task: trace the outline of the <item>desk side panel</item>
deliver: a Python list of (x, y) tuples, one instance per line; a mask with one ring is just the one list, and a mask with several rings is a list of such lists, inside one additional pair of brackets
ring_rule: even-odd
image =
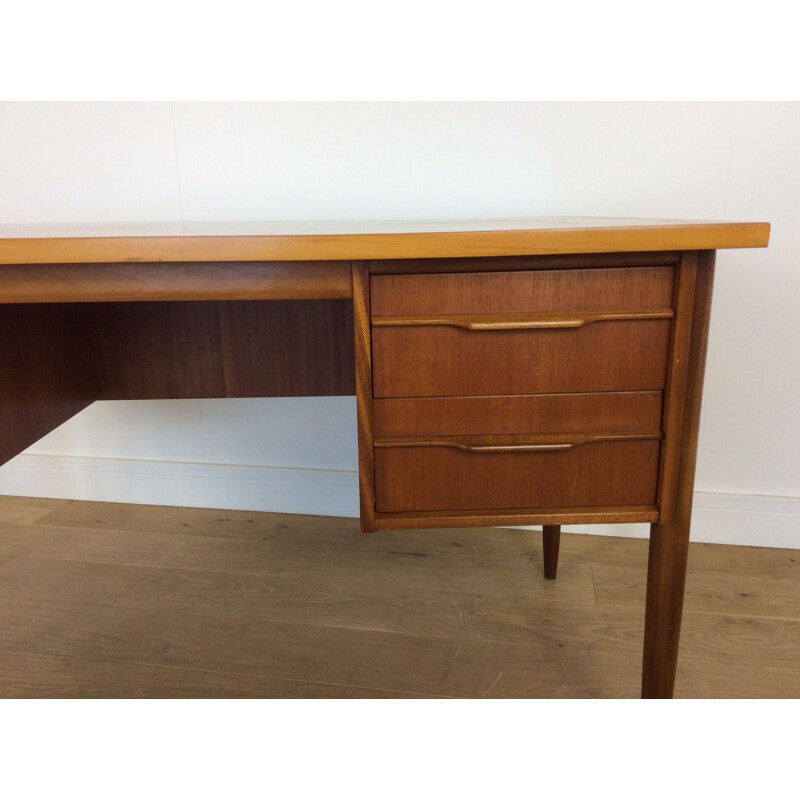
[(101, 383), (95, 325), (94, 308), (80, 304), (36, 305), (1, 304), (0, 309), (0, 463), (6, 462), (90, 404), (101, 396)]

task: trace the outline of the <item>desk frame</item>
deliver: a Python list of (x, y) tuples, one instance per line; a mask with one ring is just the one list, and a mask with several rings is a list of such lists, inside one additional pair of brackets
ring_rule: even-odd
[[(538, 224), (523, 229), (429, 233), (162, 237), (37, 237), (28, 235), (0, 239), (0, 341), (14, 344), (0, 350), (0, 460), (5, 462), (95, 400), (172, 397), (237, 397), (357, 394), (358, 408), (361, 515), (363, 530), (466, 525), (545, 525), (551, 533), (560, 524), (623, 522), (651, 523), (642, 680), (642, 697), (671, 697), (674, 688), (689, 539), (698, 434), (716, 247), (765, 247), (769, 230), (766, 224), (599, 225), (594, 220), (588, 227)], [(437, 259), (437, 269), (508, 269), (510, 259), (538, 256), (541, 264), (568, 265), (577, 253), (591, 254), (594, 264), (679, 263), (664, 415), (666, 434), (661, 458), (658, 504), (642, 509), (532, 509), (486, 514), (375, 515), (373, 495), (368, 292), (368, 261), (378, 259), (379, 271), (407, 268), (409, 258)]]

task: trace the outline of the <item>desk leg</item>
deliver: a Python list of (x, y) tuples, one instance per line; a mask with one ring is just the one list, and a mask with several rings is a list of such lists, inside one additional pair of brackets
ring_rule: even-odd
[(543, 528), (543, 549), (544, 571), (544, 577), (549, 580), (553, 580), (556, 578), (559, 552), (561, 525), (545, 525)]
[(714, 268), (714, 251), (703, 251), (698, 254), (698, 268), (692, 317), (691, 340), (688, 357), (686, 393), (675, 489), (675, 502), (672, 518), (663, 524), (651, 524), (646, 601), (642, 682), (642, 698), (670, 698), (673, 694), (676, 671), (690, 531), (702, 389), (708, 336)]
[(660, 526), (653, 523), (650, 534), (642, 683), (642, 698), (671, 698), (673, 694), (677, 663), (689, 538), (689, 525), (672, 525)]
[(367, 262), (353, 262), (352, 274), (353, 280), (353, 301), (355, 348), (355, 373), (357, 404), (358, 453), (359, 473), (360, 519), (361, 531), (365, 533), (375, 532), (375, 505), (373, 443), (371, 337), (369, 282)]

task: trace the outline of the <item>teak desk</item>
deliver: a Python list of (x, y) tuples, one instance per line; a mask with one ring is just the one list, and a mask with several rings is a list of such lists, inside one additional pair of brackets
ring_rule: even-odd
[(715, 249), (767, 246), (770, 226), (764, 223), (711, 223), (573, 218), (427, 223), (185, 225), (93, 228), (0, 226), (0, 464), (97, 399), (357, 395), (362, 530), (538, 524), (544, 527), (545, 576), (555, 578), (561, 524), (650, 522), (642, 696), (672, 696), (680, 630)]

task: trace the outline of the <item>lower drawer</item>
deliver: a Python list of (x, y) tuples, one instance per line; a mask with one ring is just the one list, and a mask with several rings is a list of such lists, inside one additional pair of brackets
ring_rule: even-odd
[(567, 438), (551, 444), (564, 449), (522, 450), (518, 442), (508, 450), (497, 437), (491, 441), (477, 437), (432, 437), (428, 443), (416, 444), (408, 441), (376, 443), (374, 455), (376, 511), (384, 512), (511, 508), (649, 505), (655, 504), (660, 440), (656, 438), (608, 439), (569, 442)]

